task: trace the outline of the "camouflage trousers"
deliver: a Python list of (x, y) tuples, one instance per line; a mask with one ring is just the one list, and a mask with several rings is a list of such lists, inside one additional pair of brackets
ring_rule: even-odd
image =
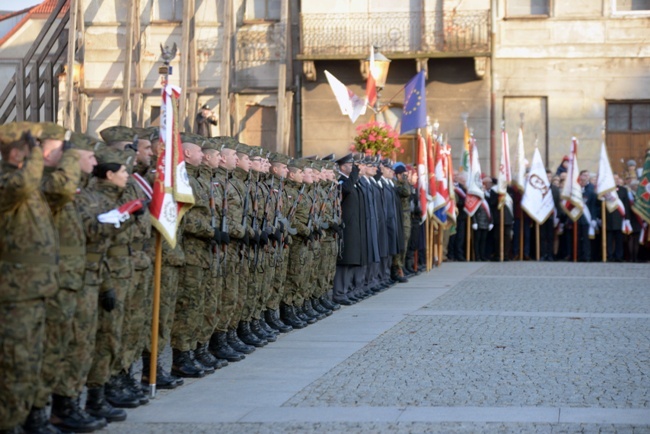
[(247, 322), (251, 320), (259, 298), (260, 286), (260, 280), (258, 276), (260, 268), (260, 256), (261, 250), (258, 246), (258, 264), (255, 266), (255, 251), (253, 247), (249, 250), (248, 277), (246, 288), (247, 292), (240, 320)]
[(274, 266), (274, 270), (272, 278), (271, 290), (269, 294), (269, 298), (266, 305), (267, 308), (273, 310), (278, 310), (285, 294), (285, 285), (290, 249), (287, 247), (281, 247), (279, 252), (274, 252), (274, 257), (272, 263)]
[(218, 318), (218, 306), (222, 295), (223, 285), (223, 278), (214, 266), (206, 274), (209, 276), (205, 279), (204, 290), (205, 294), (204, 296), (203, 317), (196, 334), (196, 338), (199, 343), (208, 343), (217, 326)]
[(33, 406), (37, 408), (45, 408), (53, 391), (59, 393), (62, 389), (67, 391), (72, 387), (68, 386), (71, 379), (63, 377), (68, 373), (63, 370), (65, 356), (69, 350), (69, 346), (72, 339), (72, 325), (77, 305), (76, 291), (61, 288), (56, 294), (46, 300), (45, 338), (41, 379)]
[(199, 327), (203, 317), (203, 308), (205, 297), (205, 290), (204, 286), (210, 269), (205, 269), (199, 266), (191, 265), (185, 265), (181, 270), (174, 316), (174, 320), (172, 328), (171, 343), (172, 348), (181, 351), (188, 351), (196, 348), (196, 333)]
[(319, 278), (321, 277), (323, 256), (323, 248), (321, 240), (311, 242), (310, 257), (310, 265), (308, 266), (309, 272), (306, 277), (304, 288), (302, 292), (303, 296), (303, 301), (314, 297), (318, 289)]
[(60, 390), (55, 388), (54, 392), (63, 396), (76, 397), (81, 393), (86, 382), (92, 363), (95, 346), (98, 317), (98, 302), (99, 286), (95, 282), (97, 273), (86, 270), (83, 288), (76, 292), (77, 304), (72, 323), (72, 339), (68, 348), (67, 354), (64, 355), (63, 376), (70, 379), (70, 384)]
[(267, 309), (267, 305), (273, 293), (273, 281), (275, 273), (274, 261), (275, 259), (275, 249), (271, 246), (267, 246), (263, 254), (260, 255), (260, 264), (256, 277), (258, 280), (258, 286), (259, 290), (256, 305), (252, 316), (256, 319), (261, 319), (263, 311)]
[[(242, 250), (240, 242), (233, 245), (231, 245), (237, 253), (235, 261), (238, 275), (238, 287), (236, 303), (234, 313), (230, 321), (229, 328), (236, 328), (241, 320), (244, 318), (244, 311), (246, 303), (248, 299), (249, 291), (248, 285), (249, 281), (249, 275), (248, 256), (250, 253), (250, 248), (246, 245)], [(243, 252), (244, 257), (241, 256), (240, 252)]]
[(228, 245), (224, 261), (221, 265), (222, 273), (221, 277), (222, 292), (217, 307), (217, 318), (216, 331), (221, 332), (226, 332), (230, 326), (231, 321), (235, 315), (237, 304), (239, 289), (239, 244), (235, 242)]
[[(176, 303), (180, 272), (182, 268), (177, 266), (163, 265), (161, 271), (160, 305), (159, 310), (158, 345), (157, 355), (161, 355), (165, 347), (170, 341), (175, 312)], [(144, 344), (144, 348), (147, 352), (151, 353), (151, 320), (152, 316), (148, 315), (143, 334), (145, 337)], [(145, 309), (146, 312), (152, 313), (152, 299), (149, 299), (149, 304)]]
[(0, 382), (0, 430), (10, 429), (22, 424), (29, 413), (36, 393), (40, 375), (45, 334), (45, 326), (46, 308), (44, 299), (37, 299), (13, 303), (0, 303), (0, 370), (3, 378)]
[(396, 268), (400, 269), (404, 268), (406, 255), (411, 232), (411, 222), (410, 213), (404, 213), (402, 217), (403, 222), (404, 238), (404, 244), (400, 248), (401, 252), (394, 256), (392, 266)]
[(96, 337), (95, 348), (92, 365), (88, 376), (87, 383), (88, 387), (99, 387), (105, 384), (110, 379), (111, 375), (117, 372), (121, 369), (121, 341), (123, 334), (123, 326), (125, 310), (125, 303), (127, 296), (132, 290), (133, 281), (132, 279), (133, 273), (131, 272), (129, 277), (117, 277), (111, 276), (110, 283), (116, 294), (116, 303), (115, 308), (110, 312), (106, 312), (100, 305), (99, 310)]
[(321, 244), (320, 261), (314, 264), (318, 271), (315, 281), (315, 288), (313, 296), (318, 298), (326, 295), (333, 286), (333, 277), (335, 269), (336, 257), (336, 241), (333, 235), (328, 234), (328, 236), (322, 239), (320, 243)]
[(145, 343), (144, 339), (147, 334), (144, 330), (147, 324), (151, 325), (151, 309), (146, 309), (147, 306), (151, 306), (153, 293), (152, 278), (153, 280), (153, 266), (134, 271), (134, 285), (127, 297), (125, 303), (125, 313), (123, 325), (122, 343), (121, 362), (120, 360), (121, 369), (128, 371), (131, 365), (140, 358)]
[(302, 304), (304, 300), (304, 296), (303, 292), (307, 278), (311, 270), (309, 268), (311, 261), (311, 255), (304, 238), (295, 236), (289, 250), (289, 256), (286, 275), (284, 301), (287, 304), (297, 306)]

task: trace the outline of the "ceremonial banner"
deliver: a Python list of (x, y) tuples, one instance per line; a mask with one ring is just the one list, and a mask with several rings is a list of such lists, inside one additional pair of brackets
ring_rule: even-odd
[(443, 144), (439, 141), (437, 141), (434, 172), (435, 176), (431, 178), (435, 187), (435, 194), (432, 192), (433, 200), (433, 204), (434, 216), (438, 222), (443, 223), (447, 222), (447, 209), (449, 200), (448, 183), (448, 176), (446, 172), (447, 164), (447, 157), (443, 153)]
[(427, 113), (425, 81), (424, 71), (421, 71), (407, 83), (405, 87), (405, 98), (401, 123), (400, 131), (401, 135), (419, 128), (424, 128), (427, 124), (426, 117)]
[(524, 191), (526, 182), (526, 165), (524, 144), (523, 135), (523, 128), (520, 128), (518, 134), (517, 145), (515, 175), (515, 179), (514, 179), (516, 187), (521, 191)]
[(366, 103), (339, 80), (326, 70), (324, 71), (329, 84), (334, 94), (342, 114), (348, 116), (353, 123), (357, 120), (359, 116), (365, 114), (366, 110)]
[(601, 146), (596, 192), (600, 200), (604, 200), (608, 212), (614, 212), (616, 209), (623, 216), (625, 216), (625, 210), (624, 205), (616, 193), (616, 185), (604, 142), (600, 144)]
[(564, 187), (561, 193), (562, 202), (562, 206), (566, 213), (574, 222), (579, 219), (583, 212), (584, 206), (582, 194), (582, 189), (578, 182), (579, 174), (579, 170), (577, 160), (577, 151), (578, 141), (574, 136), (572, 142), (566, 181), (565, 182)]
[(541, 226), (554, 211), (554, 203), (551, 189), (545, 167), (538, 149), (536, 148), (534, 154), (530, 172), (526, 184), (521, 204), (522, 209), (535, 221)]
[(481, 170), (478, 152), (474, 138), (471, 138), (471, 151), (469, 163), (469, 174), (467, 180), (467, 194), (465, 202), (465, 211), (469, 216), (473, 216), (477, 209), (482, 203), (484, 199), (484, 193), (482, 185)]
[(471, 146), (471, 137), (468, 125), (466, 120), (464, 120), (464, 125), (463, 148), (463, 152), (461, 158), (459, 170), (469, 174), (469, 165)]
[(501, 209), (505, 202), (507, 194), (507, 188), (512, 180), (510, 163), (509, 152), (509, 147), (508, 136), (505, 128), (502, 128), (501, 137), (501, 160), (499, 168), (499, 172), (497, 186), (497, 191), (499, 195), (499, 201), (498, 208)]
[(152, 198), (149, 209), (151, 213), (153, 226), (158, 230), (173, 248), (176, 244), (176, 232), (183, 215), (194, 203), (194, 197), (184, 162), (178, 125), (178, 102), (182, 89), (172, 85), (166, 85), (162, 92), (162, 100), (160, 122), (160, 141), (158, 158)]
[(418, 194), (420, 202), (420, 207), (422, 211), (422, 222), (426, 221), (427, 216), (428, 194), (428, 182), (427, 159), (427, 152), (425, 140), (421, 135), (418, 135), (418, 157), (417, 161), (418, 177)]
[(373, 73), (375, 68), (374, 55), (374, 48), (372, 45), (370, 48), (370, 58), (368, 70), (368, 74), (366, 86), (366, 104), (374, 107), (377, 101), (377, 93), (376, 82)]
[(451, 153), (451, 147), (445, 143), (443, 151), (443, 159), (447, 161), (446, 168), (447, 191), (448, 193), (448, 205), (446, 210), (448, 218), (452, 220), (455, 224), (458, 211), (456, 203), (455, 191), (450, 187), (454, 185), (453, 182), (453, 163)]
[(638, 188), (637, 187), (636, 199), (632, 208), (635, 213), (648, 224), (650, 224), (650, 151), (647, 151), (643, 171)]

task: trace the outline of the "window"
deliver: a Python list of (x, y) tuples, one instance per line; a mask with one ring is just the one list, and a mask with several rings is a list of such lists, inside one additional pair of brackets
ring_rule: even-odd
[(160, 122), (161, 108), (160, 106), (151, 106), (150, 125), (151, 126), (160, 126)]
[(550, 5), (549, 7), (550, 0), (506, 0), (506, 12), (508, 17), (517, 17), (540, 16), (550, 16)]
[(650, 131), (650, 102), (644, 102), (618, 103), (609, 103), (607, 106), (607, 130), (619, 132), (646, 132)]
[(245, 19), (247, 21), (279, 21), (281, 12), (281, 0), (246, 0)]
[(614, 12), (625, 13), (646, 12), (650, 12), (650, 0), (613, 0), (613, 4)]
[(172, 0), (160, 1), (154, 0), (152, 3), (152, 21), (158, 21), (181, 22), (183, 14), (183, 0)]

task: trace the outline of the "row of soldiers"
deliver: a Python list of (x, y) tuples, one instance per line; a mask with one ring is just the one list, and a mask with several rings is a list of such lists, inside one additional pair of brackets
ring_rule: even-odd
[[(154, 243), (152, 221), (147, 206), (153, 192), (159, 143), (159, 128), (135, 129), (119, 126), (100, 131), (101, 139), (67, 131), (57, 125), (20, 122), (0, 126), (0, 217), (2, 224), (0, 291), (0, 369), (5, 377), (0, 386), (0, 432), (90, 432), (126, 418), (125, 408), (134, 408), (149, 401), (142, 387), (149, 384)], [(341, 195), (334, 161), (297, 159), (243, 144), (230, 137), (205, 138), (196, 134), (181, 133), (182, 149), (194, 203), (181, 219), (174, 247), (162, 240), (162, 258), (158, 361), (167, 342), (171, 345), (173, 356), (171, 373), (157, 365), (157, 388), (171, 389), (183, 384), (183, 377), (202, 377), (277, 339), (278, 334), (315, 323), (340, 307), (331, 297), (337, 260), (344, 247)], [(136, 380), (133, 365), (143, 360), (142, 377)], [(88, 389), (84, 408), (79, 401), (84, 386)]]

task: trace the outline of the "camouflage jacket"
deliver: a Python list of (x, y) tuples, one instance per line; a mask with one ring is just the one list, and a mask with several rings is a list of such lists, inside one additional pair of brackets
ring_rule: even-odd
[(67, 150), (63, 155), (58, 167), (45, 167), (41, 187), (50, 208), (59, 241), (59, 287), (75, 291), (80, 290), (83, 286), (83, 281), (86, 258), (86, 239), (82, 222), (74, 201), (76, 197), (81, 178), (81, 173), (76, 150)]
[(203, 268), (210, 268), (211, 260), (211, 252), (209, 246), (209, 242), (214, 234), (214, 230), (211, 225), (210, 200), (210, 175), (196, 166), (186, 164), (190, 184), (192, 188), (195, 201), (194, 206), (184, 215), (184, 233), (183, 246), (186, 256), (186, 264), (190, 265), (199, 266)]
[[(312, 197), (308, 192), (310, 186), (306, 186), (302, 198), (297, 202), (293, 218), (290, 222), (293, 228), (297, 229), (297, 235), (304, 237), (307, 237), (311, 234), (307, 227), (311, 205)], [(299, 192), (303, 184), (290, 180), (286, 180), (285, 189), (287, 196), (287, 200), (290, 205), (290, 210), (294, 205), (299, 196)]]
[(58, 242), (50, 211), (39, 189), (43, 173), (44, 163), (41, 147), (35, 147), (21, 169), (4, 161), (0, 164), (0, 226), (2, 230), (0, 245), (0, 303), (24, 301), (53, 295), (58, 289)]
[(399, 176), (394, 180), (395, 186), (395, 190), (399, 198), (402, 205), (402, 213), (408, 217), (410, 222), (411, 207), (410, 203), (412, 191), (412, 187), (408, 181), (405, 176)]
[[(132, 243), (133, 261), (136, 270), (143, 270), (152, 266), (152, 258), (154, 254), (154, 245), (152, 237), (152, 230), (151, 217), (147, 206), (143, 215), (130, 217), (135, 219), (134, 238)], [(133, 173), (129, 178), (126, 190), (123, 196), (124, 201), (136, 199), (141, 199), (148, 200), (149, 198), (134, 176), (140, 176), (145, 182), (149, 181), (145, 178), (149, 167), (138, 163), (134, 168)]]
[[(247, 183), (248, 173), (237, 167), (233, 172), (230, 181), (230, 186), (227, 197), (228, 205), (228, 214), (227, 214), (229, 233), (230, 237), (237, 239), (243, 238), (247, 232), (250, 237), (253, 233), (249, 223), (246, 232), (243, 223), (243, 217), (244, 201), (247, 190)], [(253, 206), (249, 203), (249, 209)]]

